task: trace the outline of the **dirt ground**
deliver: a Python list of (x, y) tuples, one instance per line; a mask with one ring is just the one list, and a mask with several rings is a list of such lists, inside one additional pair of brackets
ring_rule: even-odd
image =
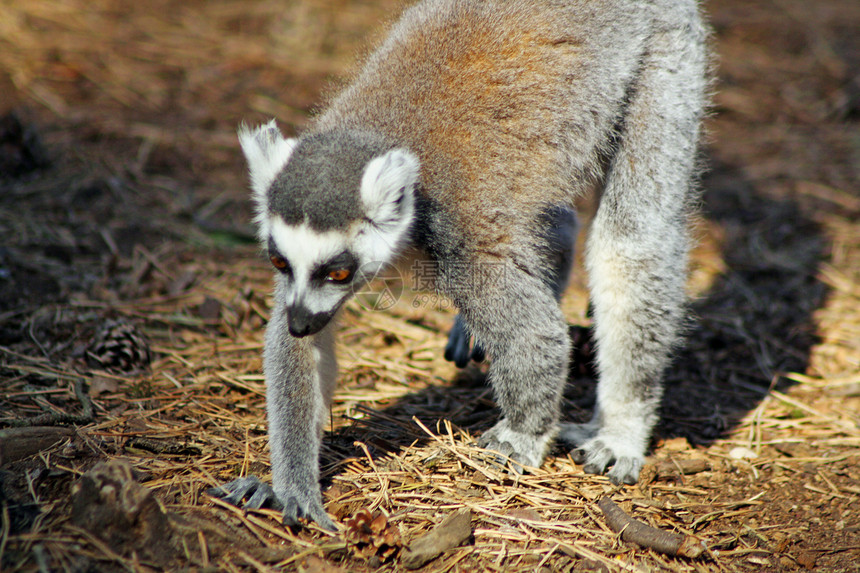
[[(703, 199), (690, 281), (693, 309), (687, 344), (669, 370), (662, 416), (640, 484), (615, 488), (603, 477), (585, 475), (558, 446), (539, 471), (515, 478), (479, 457), (473, 442), (497, 417), (482, 365), (459, 371), (441, 357), (453, 313), (444, 301), (406, 289), (388, 313), (363, 309), (361, 299), (348, 304), (340, 331), (340, 379), (322, 456), (326, 509), (343, 527), (333, 536), (314, 527), (288, 530), (269, 509), (245, 513), (206, 495), (205, 490), (242, 474), (269, 476), (260, 349), (269, 306), (270, 271), (254, 242), (244, 165), (235, 136), (236, 125), (277, 118), (286, 134), (301, 130), (317, 104), (401, 8), (397, 0), (262, 0), (258, 1), (0, 0), (0, 571), (400, 571), (408, 564), (413, 541), (462, 509), (470, 510), (469, 537), (423, 566), (425, 571), (860, 571), (860, 116), (860, 3), (843, 0), (707, 1), (719, 63), (715, 102), (704, 152)], [(613, 533), (596, 501), (609, 496), (630, 517), (705, 545), (699, 557), (670, 557)], [(594, 380), (586, 363), (577, 365), (565, 393), (565, 418), (585, 420), (594, 402)], [(580, 267), (562, 303), (570, 324), (587, 327), (584, 271)]]

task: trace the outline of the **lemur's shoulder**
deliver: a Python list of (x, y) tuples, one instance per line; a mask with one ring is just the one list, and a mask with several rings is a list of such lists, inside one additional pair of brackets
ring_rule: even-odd
[[(568, 202), (571, 183), (590, 173), (595, 150), (615, 121), (644, 44), (646, 25), (621, 9), (621, 2), (554, 2), (547, 1), (477, 2), (443, 0), (420, 3), (406, 11), (387, 39), (366, 61), (360, 72), (316, 120), (316, 129), (349, 128), (379, 132), (415, 152), (421, 158), (423, 183), (428, 192), (471, 210), (483, 211), (486, 204), (501, 206), (514, 202), (521, 206)], [(580, 164), (570, 164), (573, 157), (580, 158)]]

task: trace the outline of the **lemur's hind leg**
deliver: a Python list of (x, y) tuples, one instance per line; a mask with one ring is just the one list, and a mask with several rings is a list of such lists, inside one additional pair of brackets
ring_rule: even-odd
[[(574, 247), (578, 230), (577, 220), (574, 211), (565, 207), (552, 207), (546, 215), (548, 225), (546, 229), (548, 244), (547, 256), (550, 270), (548, 280), (552, 287), (556, 300), (560, 299), (567, 285), (574, 261)], [(471, 336), (462, 318), (458, 313), (450, 332), (444, 355), (445, 359), (453, 362), (461, 369), (471, 361), (480, 362), (485, 359), (485, 348), (477, 338), (471, 345)]]
[(706, 60), (703, 47), (704, 33), (694, 14), (678, 13), (668, 17), (679, 19), (654, 35), (624, 117), (618, 147), (608, 171), (604, 192), (588, 239), (586, 257), (593, 307), (599, 378), (596, 410), (589, 424), (564, 424), (559, 437), (578, 446), (572, 457), (589, 473), (602, 473), (612, 464), (608, 475), (614, 483), (636, 484), (662, 395), (662, 377), (683, 323), (688, 242), (687, 230), (691, 180), (704, 101)]

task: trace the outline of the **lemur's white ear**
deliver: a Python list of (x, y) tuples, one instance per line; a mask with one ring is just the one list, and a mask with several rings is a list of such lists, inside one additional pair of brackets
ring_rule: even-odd
[(379, 229), (385, 231), (394, 231), (405, 219), (408, 224), (414, 212), (414, 190), (419, 181), (420, 165), (418, 158), (408, 150), (397, 148), (371, 160), (365, 168), (361, 183), (361, 196), (367, 218)]
[(287, 162), (297, 143), (297, 139), (284, 139), (273, 118), (269, 123), (252, 129), (245, 124), (240, 125), (238, 135), (241, 146), (248, 163), (252, 189), (257, 211), (257, 220), (260, 225), (265, 225), (264, 217), (267, 207), (266, 195), (269, 188), (277, 175)]
[(367, 221), (362, 237), (362, 257), (368, 263), (387, 264), (399, 250), (405, 239), (414, 217), (415, 189), (419, 182), (420, 166), (418, 158), (406, 149), (394, 149), (373, 159), (366, 165), (361, 182), (360, 193)]

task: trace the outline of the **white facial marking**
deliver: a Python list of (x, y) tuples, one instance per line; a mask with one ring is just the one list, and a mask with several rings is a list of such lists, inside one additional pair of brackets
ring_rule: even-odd
[(300, 302), (312, 312), (321, 312), (331, 310), (342, 297), (342, 291), (334, 289), (318, 288), (312, 290), (310, 284), (310, 275), (314, 267), (327, 261), (346, 250), (349, 237), (343, 233), (335, 231), (315, 231), (305, 222), (297, 226), (287, 225), (280, 217), (270, 216), (268, 222), (269, 233), (278, 250), (288, 261), (292, 270), (291, 290), (287, 298), (287, 304), (291, 305)]
[[(344, 231), (314, 231), (306, 221), (298, 225), (287, 225), (280, 216), (267, 213), (266, 196), (269, 186), (286, 163), (295, 144), (280, 137), (273, 123), (252, 132), (240, 130), (240, 138), (250, 165), (258, 210), (257, 218), (259, 234), (265, 246), (271, 238), (280, 254), (286, 258), (291, 268), (291, 278), (284, 283), (287, 288), (286, 305), (301, 304), (312, 312), (327, 312), (333, 310), (343, 299), (344, 289), (310, 281), (313, 269), (347, 250), (357, 257), (361, 270), (371, 273), (388, 264), (401, 249), (414, 217), (414, 191), (418, 183), (420, 167), (417, 157), (406, 149), (395, 149), (371, 160), (365, 167), (360, 186), (360, 197), (365, 213), (365, 219), (355, 221)], [(277, 149), (274, 158), (259, 159), (256, 154), (266, 157), (266, 150), (260, 147), (260, 141), (268, 142), (273, 138)], [(257, 185), (267, 181), (266, 186), (258, 189)]]

